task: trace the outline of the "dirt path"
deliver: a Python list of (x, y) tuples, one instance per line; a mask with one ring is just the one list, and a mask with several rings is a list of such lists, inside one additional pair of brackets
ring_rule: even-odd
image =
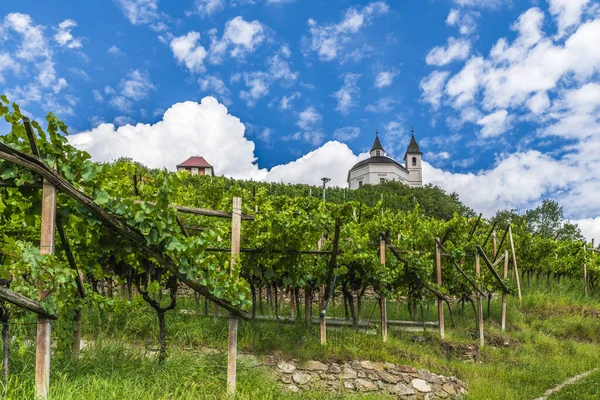
[(580, 374), (570, 378), (564, 382), (546, 391), (543, 396), (535, 399), (536, 400), (547, 400), (549, 396), (561, 390), (567, 385), (575, 383), (583, 378), (584, 378), (589, 375), (597, 369), (593, 369)]

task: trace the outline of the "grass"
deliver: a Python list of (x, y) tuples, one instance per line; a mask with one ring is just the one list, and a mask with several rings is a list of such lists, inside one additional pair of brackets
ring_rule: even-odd
[[(479, 358), (474, 362), (463, 362), (460, 348), (475, 344), (475, 319), (469, 304), (462, 316), (459, 309), (454, 314), (456, 326), (446, 328), (446, 340), (440, 341), (435, 332), (417, 333), (390, 331), (388, 342), (384, 344), (377, 332), (358, 332), (352, 329), (328, 330), (327, 346), (320, 346), (317, 327), (309, 328), (302, 324), (290, 325), (240, 321), (238, 351), (262, 355), (273, 354), (286, 358), (346, 361), (360, 359), (408, 364), (446, 375), (455, 375), (469, 384), (469, 399), (533, 399), (570, 377), (597, 366), (600, 361), (600, 304), (597, 294), (584, 299), (578, 282), (547, 285), (533, 282), (530, 288), (525, 288), (522, 306), (514, 297), (508, 298), (508, 332), (502, 333), (499, 326), (499, 300), (492, 301), (491, 316), (485, 323), (487, 345), (479, 350)], [(120, 398), (159, 399), (225, 399), (225, 354), (210, 355), (200, 350), (209, 348), (225, 350), (228, 321), (202, 316), (203, 305), (197, 311), (194, 299), (182, 299), (177, 310), (166, 315), (170, 358), (160, 367), (154, 358), (143, 355), (146, 349), (156, 347), (158, 333), (155, 313), (150, 308), (121, 305), (110, 316), (93, 310), (85, 313), (84, 333), (87, 340), (94, 340), (96, 345), (84, 351), (81, 360), (75, 364), (58, 356), (53, 359), (51, 383), (52, 399), (105, 399)], [(282, 391), (264, 370), (241, 364), (238, 369), (238, 399), (312, 399), (333, 398), (316, 392), (297, 394)], [(13, 345), (8, 398), (17, 399), (32, 398), (34, 348)], [(597, 399), (600, 374), (594, 373), (576, 385), (566, 387), (552, 399)], [(398, 308), (391, 301), (387, 307), (392, 319), (409, 319), (405, 305)], [(20, 340), (33, 337), (34, 326), (15, 327), (13, 332)], [(380, 318), (375, 303), (367, 303), (363, 314), (365, 318)], [(425, 320), (436, 320), (436, 307), (432, 304), (423, 306)], [(589, 397), (569, 397), (569, 391), (581, 385)], [(328, 314), (343, 317), (343, 305), (337, 303)], [(415, 335), (427, 338), (424, 342), (412, 340)], [(373, 395), (365, 398), (380, 399), (387, 397)], [(281, 315), (289, 315), (285, 306)]]
[(600, 398), (600, 370), (596, 370), (595, 372), (575, 383), (565, 386), (561, 391), (556, 393), (549, 397), (549, 400), (596, 400)]

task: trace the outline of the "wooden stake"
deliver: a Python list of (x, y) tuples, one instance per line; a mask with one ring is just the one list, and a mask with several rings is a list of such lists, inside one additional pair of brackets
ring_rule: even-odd
[[(477, 310), (479, 339), (480, 346), (483, 347), (484, 345), (483, 317), (482, 297), (478, 292), (477, 297)], [(481, 275), (480, 262), (480, 258), (479, 253), (475, 252), (475, 260), (476, 274), (478, 281)], [(480, 282), (477, 287), (481, 288)]]
[[(436, 273), (437, 283), (441, 288), (442, 282), (442, 274), (441, 255), (441, 251), (436, 241), (435, 255)], [(444, 311), (443, 306), (443, 300), (438, 297), (438, 312), (439, 328), (440, 338), (444, 340), (445, 334)]]
[(512, 234), (512, 229), (510, 225), (509, 225), (508, 229), (509, 239), (510, 241), (513, 260), (513, 265), (516, 278), (519, 300), (521, 304), (522, 302), (522, 296), (520, 282), (520, 278), (519, 276), (517, 262), (515, 249), (514, 242)]
[[(320, 342), (322, 345), (326, 345), (326, 319), (322, 312), (325, 306), (325, 286), (321, 285), (319, 292), (319, 322), (320, 338)], [(322, 235), (317, 244), (317, 250), (320, 251), (322, 247), (324, 241), (324, 237)]]
[[(51, 320), (44, 316), (38, 315), (36, 347), (35, 395), (37, 399), (44, 399), (48, 398), (50, 373), (51, 341)], [(54, 253), (55, 236), (54, 238), (55, 226), (56, 204), (56, 190), (54, 186), (44, 179), (42, 193), (41, 231), (40, 244), (40, 253), (43, 255), (50, 255)], [(43, 300), (47, 294), (45, 293), (40, 284), (39, 289), (39, 301)]]
[[(385, 294), (381, 293), (380, 301), (381, 317), (381, 331), (383, 343), (387, 341), (387, 314), (386, 299)], [(382, 265), (385, 265), (386, 259), (386, 243), (384, 239), (380, 237), (380, 261)]]
[[(501, 329), (504, 333), (506, 326), (506, 319), (507, 297), (507, 293), (503, 290), (502, 296), (502, 300), (501, 321)], [(504, 259), (504, 263), (503, 278), (506, 279), (508, 278), (508, 265), (509, 259), (508, 250), (505, 250)]]
[[(230, 397), (235, 397), (236, 391), (236, 369), (237, 347), (238, 317), (235, 313), (231, 313), (229, 319), (228, 346), (227, 382), (227, 392)], [(238, 197), (233, 197), (232, 223), (231, 246), (231, 253), (230, 276), (237, 276), (236, 266), (240, 252), (241, 230), (241, 212), (242, 200)]]

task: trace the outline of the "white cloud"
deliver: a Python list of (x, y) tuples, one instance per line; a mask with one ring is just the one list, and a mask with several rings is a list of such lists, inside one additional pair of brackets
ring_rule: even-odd
[(0, 84), (5, 82), (4, 74), (8, 71), (10, 71), (14, 74), (18, 74), (20, 70), (20, 66), (18, 62), (12, 58), (9, 54), (3, 52), (0, 56)]
[(240, 15), (226, 22), (223, 36), (218, 40), (215, 31), (211, 31), (212, 39), (209, 53), (211, 62), (218, 64), (222, 62), (225, 54), (229, 51), (229, 55), (235, 58), (243, 57), (247, 53), (252, 53), (265, 39), (265, 27), (257, 20), (249, 22), (244, 20)]
[(209, 16), (224, 9), (226, 5), (225, 0), (195, 0), (195, 6), (197, 13), (204, 17), (205, 16)]
[(361, 75), (356, 73), (347, 73), (344, 77), (344, 84), (338, 91), (333, 94), (333, 97), (337, 99), (337, 105), (336, 110), (343, 114), (348, 114), (350, 110), (356, 107), (357, 103), (360, 98), (360, 89), (357, 84), (359, 79)]
[(225, 105), (231, 104), (231, 99), (229, 98), (230, 92), (226, 85), (218, 76), (212, 75), (205, 75), (197, 80), (202, 91), (209, 95), (217, 95)]
[(246, 101), (249, 106), (254, 106), (259, 99), (265, 96), (269, 93), (269, 89), (272, 82), (271, 77), (268, 73), (262, 72), (243, 73), (244, 82), (249, 89), (240, 91), (240, 98)]
[(203, 72), (205, 68), (203, 63), (207, 53), (205, 48), (198, 43), (200, 39), (200, 33), (194, 31), (190, 31), (185, 35), (173, 38), (170, 44), (171, 49), (177, 61), (185, 65), (188, 70), (193, 73), (196, 72)]
[(377, 88), (381, 88), (386, 87), (391, 85), (395, 77), (398, 73), (394, 70), (390, 70), (392, 71), (382, 71), (377, 74), (375, 80), (375, 87)]
[(464, 7), (485, 8), (496, 8), (500, 7), (504, 5), (508, 5), (512, 4), (513, 0), (454, 0), (455, 3), (459, 5)]
[(352, 140), (356, 138), (360, 135), (360, 129), (357, 127), (344, 127), (335, 130), (333, 136), (334, 134), (334, 138), (338, 140), (343, 142)]
[(286, 95), (283, 96), (280, 101), (279, 108), (281, 110), (286, 110), (291, 109), (291, 102), (296, 99), (300, 97), (302, 95), (298, 92), (293, 92), (292, 94)]
[(107, 53), (116, 56), (122, 56), (126, 54), (120, 49), (120, 48), (115, 45), (112, 45), (107, 51)]
[(291, 3), (297, 0), (266, 0), (266, 4), (270, 5), (271, 4), (282, 4)]
[(43, 32), (44, 27), (40, 25), (35, 25), (30, 16), (26, 14), (16, 13), (9, 13), (4, 20), (4, 25), (5, 29), (11, 29), (18, 33), (22, 38), (20, 45), (17, 49), (15, 56), (18, 58), (30, 61), (39, 58), (51, 58), (52, 55)]
[(313, 106), (310, 106), (303, 111), (299, 113), (297, 125), (303, 130), (310, 130), (315, 128), (321, 123), (322, 119), (321, 113), (320, 115)]
[(593, 218), (586, 218), (569, 221), (578, 225), (582, 233), (587, 239), (589, 242), (592, 239), (596, 239), (596, 243), (600, 236), (600, 217)]
[(485, 116), (477, 120), (478, 125), (482, 126), (480, 133), (483, 138), (495, 137), (505, 132), (509, 128), (510, 124), (510, 119), (507, 110), (499, 110), (491, 114)]
[[(254, 153), (255, 144), (245, 136), (245, 126), (238, 118), (228, 113), (227, 108), (211, 97), (205, 97), (200, 103), (188, 102), (174, 104), (164, 114), (160, 121), (152, 125), (148, 124), (125, 125), (117, 128), (112, 124), (102, 124), (92, 130), (69, 136), (70, 143), (78, 148), (89, 152), (95, 161), (106, 161), (115, 160), (121, 157), (129, 157), (150, 167), (174, 170), (176, 165), (192, 155), (203, 155), (215, 168), (216, 174), (237, 178), (300, 183), (319, 184), (321, 177), (326, 176), (332, 178), (331, 185), (346, 186), (346, 178), (348, 169), (365, 155), (356, 156), (346, 145), (338, 142), (330, 142), (298, 159), (287, 164), (276, 166), (269, 171), (258, 167)], [(319, 118), (308, 117), (309, 111), (305, 116), (309, 120), (315, 121)]]
[(390, 97), (385, 97), (380, 99), (376, 102), (374, 104), (370, 104), (366, 106), (365, 110), (370, 112), (377, 113), (388, 113), (393, 110), (398, 102), (394, 98)]
[(557, 17), (558, 31), (559, 36), (563, 36), (569, 28), (579, 25), (584, 8), (589, 2), (589, 0), (549, 0), (551, 14)]
[(420, 87), (423, 93), (422, 98), (425, 102), (429, 103), (435, 110), (439, 109), (441, 101), (443, 94), (444, 86), (448, 77), (450, 73), (447, 71), (434, 71), (428, 76), (422, 79), (420, 83)]
[(336, 24), (319, 25), (314, 19), (308, 19), (309, 32), (309, 36), (304, 38), (303, 40), (308, 50), (315, 51), (321, 60), (330, 61), (336, 58), (339, 52), (343, 50), (350, 41), (351, 35), (357, 34), (361, 28), (371, 25), (373, 18), (380, 15), (385, 14), (389, 11), (389, 7), (385, 2), (378, 1), (370, 3), (361, 9), (353, 8), (348, 9), (345, 14), (343, 20)]
[(61, 46), (73, 49), (77, 49), (83, 47), (82, 43), (80, 38), (75, 38), (71, 33), (71, 28), (77, 27), (77, 24), (74, 20), (68, 19), (59, 24), (58, 28), (54, 28), (57, 32), (54, 37), (55, 41)]
[[(144, 99), (148, 97), (152, 91), (157, 89), (151, 81), (149, 74), (136, 69), (129, 72), (126, 78), (123, 78), (120, 82), (120, 91), (118, 95), (112, 98), (110, 102), (112, 106), (124, 112), (129, 112), (133, 103)], [(105, 87), (105, 93), (109, 94), (111, 91), (114, 92), (111, 87), (107, 92)]]
[(472, 33), (476, 30), (477, 26), (476, 20), (479, 16), (479, 13), (475, 11), (468, 11), (464, 9), (452, 9), (449, 14), (446, 20), (446, 24), (450, 26), (458, 26), (460, 34), (464, 35), (468, 35)]
[(94, 97), (95, 101), (99, 102), (103, 102), (104, 99), (100, 91), (96, 90), (92, 90), (92, 93)]
[(158, 4), (159, 0), (116, 0), (117, 3), (121, 8), (127, 19), (134, 25), (148, 25), (155, 31), (163, 31), (167, 28), (165, 23), (163, 14), (159, 12)]
[(296, 80), (298, 76), (298, 72), (294, 72), (291, 68), (289, 62), (283, 58), (278, 54), (276, 54), (268, 60), (269, 72), (273, 79), (281, 79), (290, 82), (292, 82)]
[(426, 63), (429, 65), (443, 66), (452, 62), (466, 59), (470, 51), (470, 41), (463, 39), (458, 39), (451, 37), (448, 40), (448, 45), (445, 47), (438, 46), (433, 48), (426, 56)]

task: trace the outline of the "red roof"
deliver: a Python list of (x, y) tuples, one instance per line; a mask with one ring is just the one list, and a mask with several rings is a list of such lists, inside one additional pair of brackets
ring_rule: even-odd
[(182, 163), (176, 166), (179, 167), (213, 167), (201, 156), (192, 156)]

